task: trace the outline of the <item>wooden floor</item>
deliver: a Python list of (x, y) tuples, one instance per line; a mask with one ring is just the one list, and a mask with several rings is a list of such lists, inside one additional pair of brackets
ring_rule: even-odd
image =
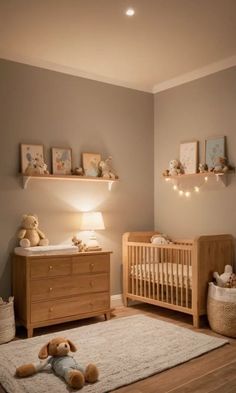
[[(165, 393), (169, 392), (174, 393), (207, 393), (211, 392), (218, 393), (236, 393), (236, 339), (229, 339), (230, 344), (215, 350), (183, 364), (146, 379), (113, 391), (113, 393)], [(191, 329), (193, 329), (190, 316), (153, 306), (144, 304), (127, 308), (121, 307), (114, 310), (112, 314), (113, 319), (119, 318), (136, 314), (143, 314), (166, 321)], [(36, 329), (34, 334), (40, 335), (76, 327), (102, 320), (102, 318), (97, 318), (44, 328)], [(221, 337), (211, 331), (207, 325), (206, 321), (203, 321), (203, 327), (197, 331), (212, 335)], [(22, 329), (17, 331), (18, 339), (25, 338), (25, 331)], [(0, 393), (5, 392), (0, 386)]]

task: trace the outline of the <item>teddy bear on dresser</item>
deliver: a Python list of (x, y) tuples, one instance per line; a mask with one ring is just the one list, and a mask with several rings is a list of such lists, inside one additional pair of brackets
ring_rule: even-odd
[(76, 346), (69, 340), (61, 337), (58, 337), (53, 339), (43, 346), (40, 351), (38, 355), (39, 359), (43, 360), (48, 359), (44, 362), (40, 362), (35, 364), (26, 364), (21, 366), (16, 369), (16, 377), (28, 377), (33, 375), (40, 371), (47, 369), (50, 367), (57, 376), (64, 378), (70, 387), (76, 389), (81, 389), (84, 385), (86, 381), (90, 383), (95, 383), (98, 379), (99, 372), (95, 364), (89, 364), (84, 370), (82, 366), (78, 364), (74, 358), (69, 355), (69, 352), (76, 352), (77, 350)]
[(25, 214), (22, 219), (21, 228), (18, 232), (17, 236), (20, 241), (20, 246), (24, 248), (36, 246), (47, 246), (49, 243), (48, 239), (46, 239), (45, 234), (38, 228), (39, 224), (38, 217), (34, 214)]

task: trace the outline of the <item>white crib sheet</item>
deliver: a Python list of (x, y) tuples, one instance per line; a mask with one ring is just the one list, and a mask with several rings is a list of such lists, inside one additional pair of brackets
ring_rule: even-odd
[[(180, 265), (181, 264), (163, 262), (163, 264), (159, 263), (160, 264), (154, 263), (149, 263), (131, 266), (130, 277), (132, 277), (144, 280), (150, 280), (163, 285), (172, 285), (182, 287), (187, 287), (188, 282), (188, 288), (192, 288), (192, 266)], [(181, 271), (183, 267), (183, 272)]]

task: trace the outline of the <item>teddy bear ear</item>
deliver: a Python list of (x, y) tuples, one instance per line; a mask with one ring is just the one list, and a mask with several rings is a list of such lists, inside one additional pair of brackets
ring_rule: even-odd
[(46, 359), (48, 357), (49, 347), (50, 342), (49, 342), (43, 346), (39, 352), (38, 357), (40, 359)]
[(33, 213), (32, 215), (34, 216), (37, 221), (38, 219), (38, 218), (37, 214)]
[(24, 214), (22, 217), (22, 220), (25, 220), (28, 216), (28, 214)]
[(74, 343), (73, 345), (73, 342), (71, 340), (67, 339), (68, 344), (69, 342), (71, 352), (76, 352), (77, 351), (77, 347), (76, 347)]

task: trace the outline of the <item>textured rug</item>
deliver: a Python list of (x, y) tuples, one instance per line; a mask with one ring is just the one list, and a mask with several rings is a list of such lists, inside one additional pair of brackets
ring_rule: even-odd
[(74, 355), (78, 362), (84, 365), (95, 361), (100, 371), (100, 379), (95, 385), (87, 385), (83, 388), (82, 393), (102, 393), (109, 392), (121, 386), (129, 384), (180, 364), (212, 350), (226, 344), (227, 340), (216, 338), (152, 318), (141, 315), (136, 315), (72, 329), (55, 334), (50, 334), (33, 338), (11, 342), (0, 346), (0, 382), (8, 393), (66, 393), (70, 390), (63, 381), (49, 372), (42, 372), (25, 379), (18, 379), (14, 377), (15, 368), (21, 364), (36, 361), (39, 350), (48, 340), (56, 336), (63, 336), (70, 339), (78, 345), (79, 349)]

